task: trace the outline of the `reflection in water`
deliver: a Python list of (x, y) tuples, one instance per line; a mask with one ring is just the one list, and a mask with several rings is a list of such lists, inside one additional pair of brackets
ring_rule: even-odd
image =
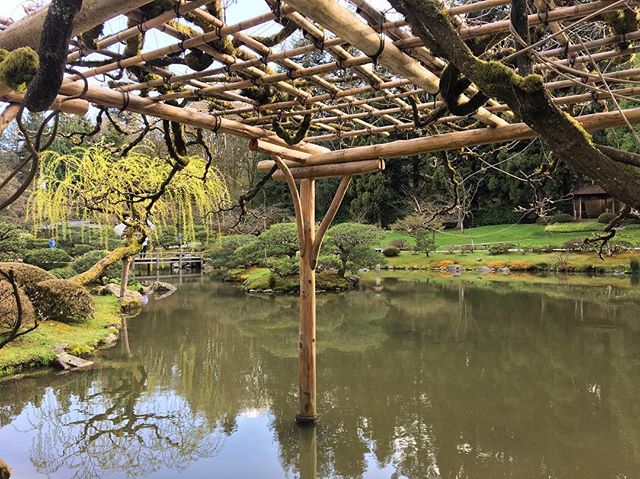
[(617, 289), (566, 287), (569, 299), (532, 292), (518, 292), (503, 284), (487, 290), (466, 284), (409, 283), (383, 279), (381, 287), (364, 284), (360, 291), (318, 297), (318, 370), (320, 422), (314, 427), (300, 428), (292, 421), (296, 405), (298, 302), (291, 297), (246, 297), (232, 287), (214, 282), (185, 286), (170, 298), (149, 304), (143, 316), (129, 321), (120, 347), (105, 353), (98, 370), (0, 383), (0, 456), (16, 467), (16, 477), (91, 477), (172, 477), (177, 470), (181, 477), (288, 477), (531, 478), (632, 478), (640, 469), (640, 416), (637, 398), (640, 393), (640, 347), (638, 304), (620, 299)]

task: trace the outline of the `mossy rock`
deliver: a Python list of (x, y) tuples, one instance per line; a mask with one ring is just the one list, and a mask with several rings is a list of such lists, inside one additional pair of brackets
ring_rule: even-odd
[(31, 286), (33, 292), (30, 296), (39, 317), (43, 319), (56, 321), (64, 323), (75, 322), (85, 322), (92, 318), (95, 311), (93, 302), (88, 292), (82, 287), (70, 281), (59, 279), (50, 279)]
[(7, 262), (0, 262), (0, 268), (6, 271), (13, 270), (16, 282), (19, 287), (23, 288), (28, 295), (30, 295), (30, 287), (43, 281), (54, 279), (56, 278), (51, 274), (39, 267), (23, 263)]
[[(16, 300), (12, 286), (5, 279), (0, 279), (0, 335), (11, 331), (14, 327), (18, 318)], [(23, 313), (21, 330), (32, 327), (35, 321), (35, 311), (32, 303), (22, 288), (18, 288), (19, 297)]]

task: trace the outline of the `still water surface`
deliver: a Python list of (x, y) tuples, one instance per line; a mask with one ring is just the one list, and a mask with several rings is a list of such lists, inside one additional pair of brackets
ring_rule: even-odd
[(334, 478), (594, 478), (640, 478), (640, 306), (628, 299), (628, 289), (553, 287), (550, 295), (498, 285), (489, 289), (471, 285), (403, 282), (387, 278), (380, 289), (365, 283), (359, 291), (318, 297), (319, 423), (316, 427), (299, 429), (294, 422), (297, 386), (297, 298), (282, 297), (246, 297), (234, 287), (213, 281), (185, 285), (171, 297), (149, 305), (141, 316), (128, 322), (127, 334), (116, 348), (101, 354), (98, 369), (0, 383), (0, 456), (13, 466), (15, 478)]

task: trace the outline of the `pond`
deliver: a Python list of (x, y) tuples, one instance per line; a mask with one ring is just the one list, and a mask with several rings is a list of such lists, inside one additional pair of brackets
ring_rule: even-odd
[(500, 282), (491, 286), (441, 280), (406, 281), (387, 276), (379, 287), (365, 281), (357, 291), (318, 296), (318, 404), (321, 417), (317, 426), (299, 428), (294, 421), (297, 404), (297, 297), (248, 297), (233, 286), (214, 281), (183, 284), (176, 294), (159, 302), (151, 302), (141, 316), (129, 321), (120, 345), (100, 355), (96, 369), (68, 374), (49, 374), (0, 383), (0, 456), (13, 467), (15, 478), (286, 478), (595, 478), (639, 478), (640, 461), (640, 305), (634, 297), (638, 287), (619, 279), (614, 286), (552, 286), (526, 289)]

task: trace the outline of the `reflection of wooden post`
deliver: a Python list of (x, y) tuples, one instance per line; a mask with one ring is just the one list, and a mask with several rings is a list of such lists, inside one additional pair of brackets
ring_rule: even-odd
[(129, 273), (130, 265), (132, 258), (128, 257), (124, 257), (122, 260), (122, 269), (121, 280), (120, 295), (120, 299), (124, 298), (127, 288)]
[(303, 238), (304, 244), (303, 253), (300, 259), (300, 328), (299, 351), (299, 410), (296, 418), (298, 422), (313, 422), (317, 419), (316, 398), (316, 312), (315, 271), (313, 262), (313, 245), (315, 234), (315, 180), (311, 179), (301, 180), (300, 197), (302, 209), (303, 225)]
[(315, 425), (314, 427), (303, 428), (301, 431), (301, 442), (299, 464), (300, 479), (316, 479), (317, 475), (317, 446), (316, 437), (317, 433)]
[(121, 336), (123, 352), (126, 358), (130, 358), (132, 357), (129, 343), (127, 319), (123, 317), (122, 321)]

